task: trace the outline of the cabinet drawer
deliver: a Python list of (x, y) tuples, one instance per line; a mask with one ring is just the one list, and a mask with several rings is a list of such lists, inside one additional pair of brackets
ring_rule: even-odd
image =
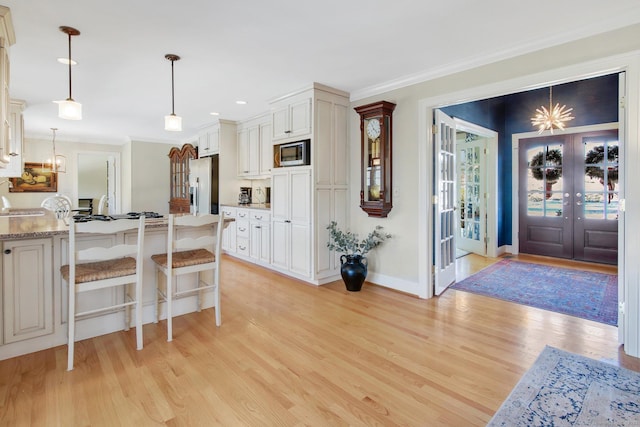
[(237, 253), (242, 255), (249, 256), (250, 253), (249, 248), (249, 240), (248, 238), (244, 238), (238, 237), (237, 240), (237, 244), (236, 249), (237, 247)]
[(226, 218), (236, 218), (236, 213), (237, 213), (236, 209), (232, 207), (222, 206), (221, 210)]
[(236, 214), (236, 218), (241, 219), (246, 219), (248, 220), (250, 215), (250, 211), (247, 209), (238, 209)]
[(248, 239), (250, 235), (249, 224), (250, 223), (246, 220), (236, 220), (236, 231), (238, 239), (238, 243), (240, 238), (244, 238)]
[(270, 221), (270, 214), (268, 211), (258, 210), (252, 210), (250, 214), (250, 220), (255, 221), (263, 221), (267, 222)]

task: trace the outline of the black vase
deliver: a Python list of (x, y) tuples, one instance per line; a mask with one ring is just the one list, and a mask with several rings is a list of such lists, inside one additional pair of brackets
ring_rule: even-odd
[(355, 292), (360, 291), (367, 275), (367, 261), (366, 257), (359, 255), (343, 255), (340, 257), (341, 265), (341, 275), (348, 291)]

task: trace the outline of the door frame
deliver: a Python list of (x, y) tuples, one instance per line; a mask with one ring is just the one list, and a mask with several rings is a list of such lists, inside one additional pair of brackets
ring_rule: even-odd
[(485, 156), (487, 173), (485, 177), (486, 181), (485, 188), (488, 195), (488, 199), (486, 203), (486, 214), (487, 218), (486, 231), (487, 242), (486, 247), (487, 252), (486, 256), (495, 258), (499, 255), (498, 248), (497, 232), (498, 226), (498, 185), (498, 133), (495, 131), (464, 120), (453, 117), (456, 124), (456, 132), (458, 130), (472, 133), (487, 139), (487, 152)]
[[(518, 186), (519, 182), (518, 176), (519, 170), (519, 164), (518, 160), (520, 139), (524, 139), (551, 136), (551, 132), (548, 130), (541, 133), (537, 131), (513, 134), (511, 147), (512, 151), (512, 243), (510, 253), (515, 254), (519, 254), (519, 198)], [(608, 130), (619, 130), (619, 122), (609, 123), (568, 128), (563, 131), (562, 135), (576, 134), (595, 131)], [(621, 154), (619, 157), (619, 163), (621, 171), (620, 176), (624, 178), (624, 158)], [(625, 197), (620, 186), (620, 201)], [(621, 147), (622, 154), (625, 148)], [(619, 258), (623, 257), (620, 253)]]
[[(422, 298), (432, 298), (434, 289), (431, 267), (433, 258), (433, 199), (433, 160), (432, 151), (433, 143), (432, 126), (434, 109), (454, 104), (479, 100), (537, 88), (620, 72), (626, 72), (626, 86), (621, 96), (624, 100), (624, 113), (618, 120), (624, 127), (625, 161), (631, 164), (640, 164), (640, 145), (638, 141), (640, 131), (640, 50), (556, 68), (541, 72), (493, 82), (418, 100), (418, 235), (425, 238), (418, 238), (418, 296)], [(624, 297), (620, 301), (622, 317), (618, 330), (626, 353), (637, 357), (640, 353), (640, 284), (640, 264), (636, 262), (626, 262), (627, 257), (631, 260), (640, 258), (640, 245), (628, 245), (624, 238), (619, 257), (619, 279)], [(640, 211), (640, 185), (625, 190), (626, 210)], [(626, 220), (624, 211), (618, 229), (630, 235), (640, 235), (640, 218)], [(627, 170), (620, 182), (622, 187), (625, 180), (632, 182), (640, 180), (640, 169), (631, 171)], [(480, 75), (487, 80), (492, 77)]]

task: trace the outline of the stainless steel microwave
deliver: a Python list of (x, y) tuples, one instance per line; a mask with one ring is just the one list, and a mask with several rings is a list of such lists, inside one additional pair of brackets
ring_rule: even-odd
[(280, 166), (284, 167), (289, 166), (310, 165), (310, 139), (305, 140), (279, 145), (280, 162)]

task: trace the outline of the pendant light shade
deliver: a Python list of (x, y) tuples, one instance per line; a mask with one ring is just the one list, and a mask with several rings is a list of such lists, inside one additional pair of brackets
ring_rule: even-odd
[(176, 115), (174, 109), (174, 62), (180, 60), (180, 58), (178, 55), (170, 54), (166, 54), (165, 57), (167, 60), (171, 61), (171, 91), (172, 111), (170, 115), (165, 115), (165, 130), (170, 131), (182, 131), (182, 118)]
[(72, 97), (72, 72), (71, 68), (73, 62), (71, 56), (71, 37), (79, 35), (81, 32), (74, 28), (66, 26), (62, 26), (58, 28), (64, 33), (68, 35), (68, 64), (69, 86), (69, 95), (66, 100), (58, 101), (53, 101), (58, 104), (59, 112), (58, 114), (60, 118), (70, 120), (82, 120), (82, 105), (74, 100)]

